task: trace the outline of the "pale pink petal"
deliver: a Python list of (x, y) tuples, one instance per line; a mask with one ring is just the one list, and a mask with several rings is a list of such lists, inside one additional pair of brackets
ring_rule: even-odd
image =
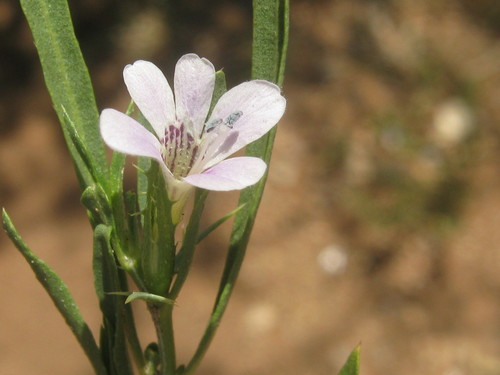
[[(258, 139), (268, 132), (281, 118), (285, 110), (286, 104), (286, 100), (281, 94), (278, 86), (267, 81), (261, 80), (255, 80), (240, 84), (227, 92), (222, 96), (216, 105), (207, 123), (211, 123), (220, 119), (227, 123), (230, 117), (237, 118), (232, 125), (232, 130), (218, 136), (224, 138), (229, 137), (232, 142), (215, 142), (223, 146), (214, 151), (212, 155), (207, 155), (210, 160), (206, 165), (207, 167), (215, 165), (219, 162), (248, 144)], [(223, 122), (218, 127), (222, 129), (225, 126)], [(217, 132), (216, 128), (213, 132)]]
[(181, 57), (177, 63), (174, 78), (174, 86), (177, 118), (182, 121), (190, 120), (192, 123), (184, 124), (193, 131), (195, 137), (199, 137), (208, 114), (215, 83), (215, 70), (211, 62), (194, 54), (188, 54)]
[(135, 120), (124, 114), (113, 109), (106, 109), (101, 113), (100, 120), (100, 129), (102, 137), (105, 143), (112, 149), (119, 152), (131, 155), (150, 157), (159, 161), (163, 162), (161, 155), (161, 145), (157, 138), (145, 128)]
[(101, 135), (105, 143), (113, 150), (130, 155), (149, 157), (158, 161), (167, 183), (171, 183), (176, 182), (175, 178), (165, 165), (161, 153), (161, 145), (157, 138), (145, 128), (135, 120), (124, 114), (113, 109), (106, 109), (102, 111), (100, 118), (100, 127)]
[(140, 60), (133, 64), (125, 66), (123, 74), (125, 82), (131, 97), (153, 128), (160, 138), (164, 136), (164, 130), (166, 126), (175, 122), (175, 106), (172, 91), (163, 73), (153, 63)]
[(252, 157), (237, 157), (225, 160), (200, 174), (196, 174), (185, 177), (184, 181), (194, 186), (209, 190), (220, 191), (239, 190), (257, 183), (263, 176), (267, 167), (264, 161), (258, 158)]

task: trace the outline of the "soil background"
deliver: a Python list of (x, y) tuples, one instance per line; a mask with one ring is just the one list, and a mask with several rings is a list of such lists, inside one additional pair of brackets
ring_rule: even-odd
[[(336, 374), (351, 350), (362, 342), (362, 374), (500, 375), (500, 171), (499, 164), (500, 106), (500, 3), (495, 0), (300, 0), (292, 1), (290, 48), (284, 92), (289, 106), (279, 127), (267, 186), (243, 270), (223, 322), (199, 373), (208, 375), (242, 374)], [(91, 275), (91, 231), (79, 199), (79, 189), (45, 85), (29, 30), (16, 1), (0, 0), (0, 204), (6, 208), (27, 244), (66, 281), (94, 333), (99, 331), (100, 318)], [(70, 1), (76, 31), (95, 87), (98, 107), (124, 110), (130, 101), (121, 77), (123, 67), (139, 58), (154, 61), (171, 79), (176, 60), (184, 53), (195, 52), (224, 69), (230, 87), (249, 78), (251, 49), (251, 10), (250, 1), (75, 1)], [(0, 374), (89, 374), (93, 373), (77, 343), (27, 265), (5, 236), (0, 234)], [(198, 251), (191, 274), (175, 309), (178, 362), (188, 361), (206, 324), (223, 265), (230, 226), (229, 222), (207, 238)], [(237, 195), (211, 193), (204, 226), (235, 208)], [(136, 304), (144, 344), (155, 339), (143, 307)]]

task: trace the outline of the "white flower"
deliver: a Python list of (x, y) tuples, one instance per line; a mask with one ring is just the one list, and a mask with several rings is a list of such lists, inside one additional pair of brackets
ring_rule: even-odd
[(110, 148), (126, 154), (149, 157), (159, 162), (166, 181), (169, 198), (182, 206), (193, 186), (216, 191), (238, 190), (254, 184), (263, 176), (267, 165), (260, 159), (253, 157), (237, 157), (225, 160), (228, 156), (261, 137), (277, 124), (285, 111), (286, 101), (275, 84), (262, 80), (244, 82), (225, 93), (216, 104), (207, 121), (207, 117), (215, 84), (215, 69), (209, 61), (194, 54), (187, 54), (180, 58), (176, 66), (174, 78), (174, 95), (163, 73), (151, 62), (139, 61), (125, 67), (123, 75), (130, 95), (154, 130), (154, 135), (135, 120), (124, 114), (112, 109), (104, 109), (100, 118), (100, 128), (103, 139)]

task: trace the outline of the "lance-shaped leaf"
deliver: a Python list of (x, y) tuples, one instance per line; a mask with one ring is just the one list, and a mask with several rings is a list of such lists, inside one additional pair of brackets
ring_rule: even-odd
[(33, 253), (19, 235), (12, 223), (10, 218), (4, 209), (2, 212), (2, 219), (3, 227), (9, 237), (26, 260), (38, 279), (73, 332), (90, 361), (97, 375), (106, 375), (107, 371), (101, 360), (100, 352), (91, 331), (81, 315), (80, 311), (66, 285), (58, 275), (43, 261)]
[(103, 357), (110, 373), (123, 375), (132, 374), (131, 368), (126, 345), (124, 325), (125, 307), (123, 299), (108, 292), (120, 292), (122, 289), (122, 283), (113, 252), (112, 252), (110, 243), (111, 237), (111, 228), (103, 224), (98, 224), (94, 231), (94, 254), (93, 259), (94, 281), (96, 291), (99, 301), (101, 310), (103, 314), (103, 329), (101, 332), (101, 346), (103, 350)]
[[(193, 357), (187, 366), (184, 374), (192, 374), (199, 364), (210, 344), (226, 308), (240, 270), (263, 192), (267, 176), (267, 172), (258, 183), (242, 191), (240, 195), (239, 205), (246, 205), (236, 215), (231, 236), (231, 242), (214, 307), (204, 334)], [(264, 79), (275, 82), (280, 86), (283, 82), (286, 52), (288, 40), (288, 30), (289, 4), (288, 0), (253, 0), (254, 33), (253, 38), (252, 79)], [(269, 165), (276, 127), (260, 139), (247, 146), (246, 151), (247, 155), (259, 157)]]
[(92, 177), (71, 139), (64, 111), (74, 124), (77, 132), (82, 139), (89, 154), (88, 156), (95, 168), (101, 183), (105, 183), (106, 169), (106, 160), (103, 146), (98, 129), (98, 113), (88, 72), (75, 36), (67, 2), (66, 0), (20, 0), (21, 5), (30, 26), (42, 66), (46, 84), (63, 129), (64, 133), (77, 173), (82, 188), (91, 184)]

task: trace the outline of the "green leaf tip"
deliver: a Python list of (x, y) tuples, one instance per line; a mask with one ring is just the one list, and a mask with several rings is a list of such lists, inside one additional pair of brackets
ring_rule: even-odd
[(360, 363), (360, 356), (361, 344), (359, 344), (351, 353), (348, 358), (346, 362), (340, 371), (338, 375), (359, 375)]
[(7, 220), (10, 220), (4, 207), (2, 207), (2, 225), (6, 231), (6, 228), (5, 228)]

